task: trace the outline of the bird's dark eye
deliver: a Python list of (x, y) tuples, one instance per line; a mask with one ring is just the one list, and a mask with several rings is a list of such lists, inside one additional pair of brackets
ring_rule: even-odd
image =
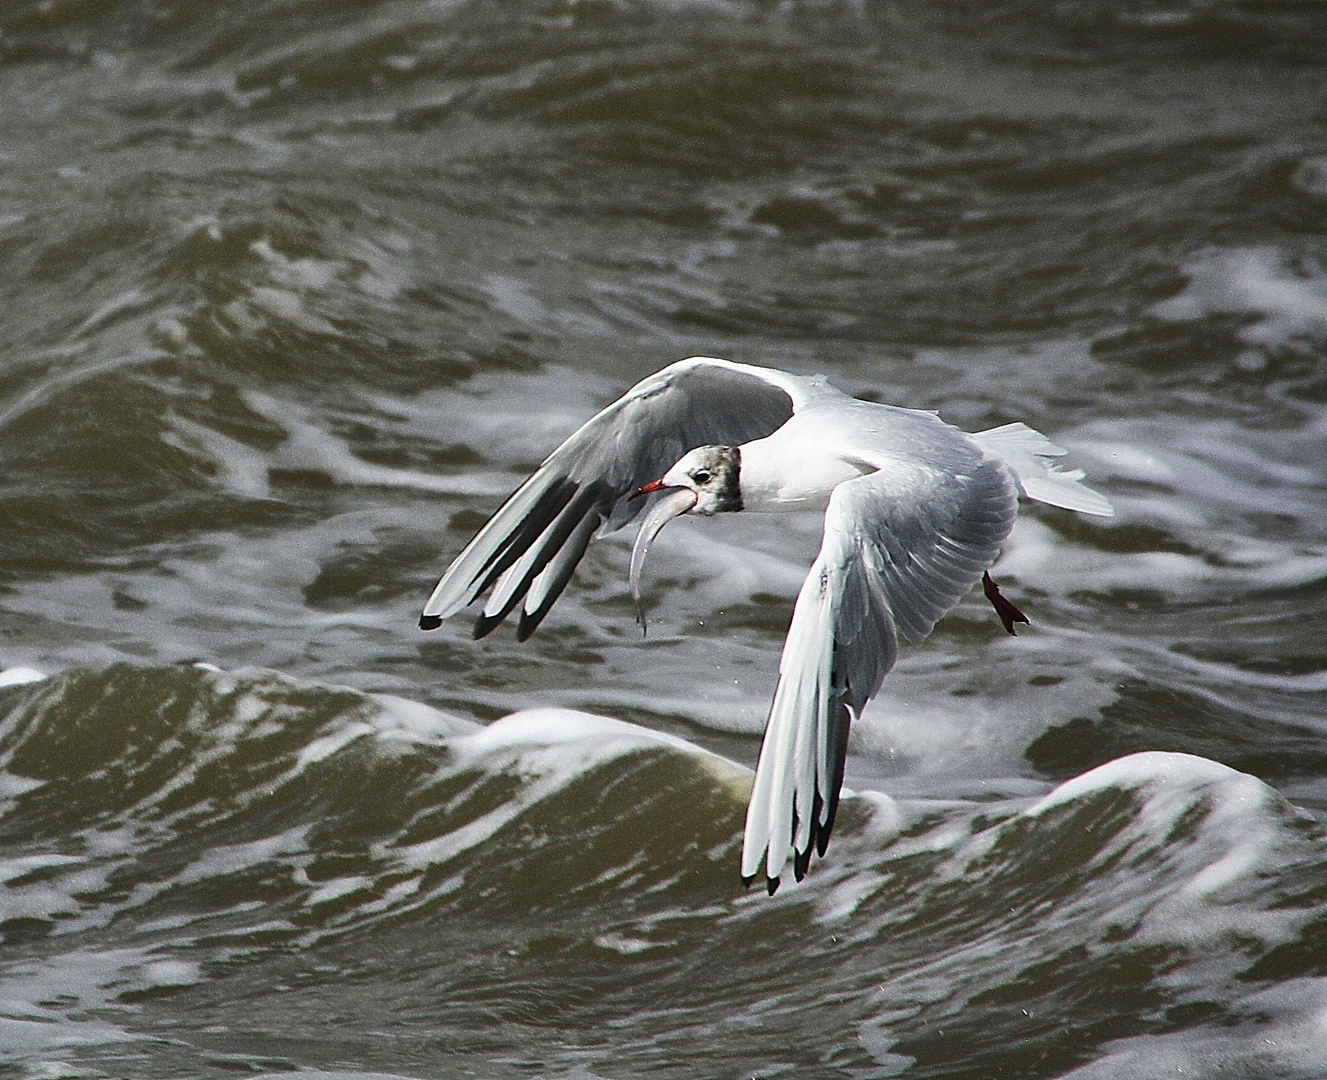
[(708, 483), (712, 478), (712, 474), (707, 470), (702, 469), (695, 472), (692, 475), (693, 480), (698, 484), (703, 485)]

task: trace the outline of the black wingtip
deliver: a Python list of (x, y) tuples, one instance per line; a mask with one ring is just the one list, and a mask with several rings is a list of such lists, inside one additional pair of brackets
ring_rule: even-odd
[(815, 849), (818, 856), (823, 859), (827, 850), (833, 825), (833, 817), (838, 804), (836, 799), (835, 806), (830, 810), (830, 815), (826, 823), (818, 833), (815, 839)]
[(778, 891), (781, 880), (779, 877), (771, 877), (766, 880), (767, 895), (772, 896)]
[(839, 792), (835, 791), (831, 796), (824, 823), (818, 826), (813, 837), (813, 842), (817, 855), (823, 859), (826, 853), (835, 822), (839, 801)]
[(805, 877), (808, 871), (813, 848), (809, 842), (807, 848), (803, 851), (799, 853), (795, 853), (793, 863), (795, 880), (800, 883)]
[(419, 621), (419, 628), (423, 631), (429, 631), (437, 629), (442, 624), (442, 619), (439, 615), (421, 614)]
[(500, 614), (491, 616), (480, 615), (476, 620), (472, 632), (473, 639), (477, 640), (483, 638), (499, 625), (505, 617), (506, 611)]
[(743, 875), (741, 878), (741, 882), (744, 888), (749, 890), (756, 878), (756, 875), (752, 874), (753, 875)]
[(517, 643), (525, 642), (535, 631), (542, 620), (544, 612), (532, 614), (522, 610), (518, 623), (516, 634)]

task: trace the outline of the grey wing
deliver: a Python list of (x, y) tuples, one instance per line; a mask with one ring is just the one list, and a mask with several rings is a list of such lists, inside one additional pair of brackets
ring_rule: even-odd
[(813, 849), (823, 857), (833, 826), (842, 783), (850, 723), (877, 691), (898, 655), (897, 634), (918, 643), (978, 580), (995, 559), (1017, 516), (1017, 490), (1003, 463), (955, 440), (952, 471), (905, 461), (838, 486), (827, 507), (822, 547), (799, 594), (780, 663), (780, 676), (766, 728), (747, 815), (741, 871), (748, 884), (763, 867), (772, 893), (791, 854), (798, 881), (805, 874)]
[(448, 567), (423, 609), (420, 628), (432, 629), (491, 587), (491, 594), (475, 627), (475, 637), (483, 637), (522, 603), (518, 638), (523, 641), (538, 625), (562, 591), (593, 536), (605, 524), (614, 529), (632, 519), (643, 507), (626, 501), (640, 486), (658, 478), (691, 448), (712, 444), (736, 445), (771, 434), (787, 421), (812, 387), (806, 381), (777, 372), (709, 358), (689, 358), (648, 377), (570, 436), (508, 499)]

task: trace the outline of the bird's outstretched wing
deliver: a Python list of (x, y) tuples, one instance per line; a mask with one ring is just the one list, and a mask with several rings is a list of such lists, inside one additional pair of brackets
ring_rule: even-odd
[(574, 432), (509, 498), (450, 565), (422, 610), (421, 629), (431, 629), (493, 587), (474, 629), (476, 638), (486, 635), (521, 603), (518, 639), (530, 636), (558, 597), (597, 530), (622, 526), (642, 509), (626, 499), (641, 486), (658, 478), (690, 449), (709, 444), (736, 445), (772, 434), (814, 390), (814, 382), (779, 372), (713, 358), (695, 357), (672, 364), (641, 382)]
[(798, 881), (804, 876), (813, 850), (823, 856), (833, 826), (842, 784), (850, 723), (878, 689), (897, 657), (899, 633), (913, 644), (923, 639), (993, 563), (1017, 516), (1017, 488), (1004, 464), (958, 433), (945, 449), (948, 460), (886, 462), (878, 471), (841, 484), (834, 491), (827, 506), (822, 547), (800, 591), (780, 663), (780, 675), (764, 737), (747, 816), (741, 872), (748, 885), (763, 868), (772, 894), (790, 854)]

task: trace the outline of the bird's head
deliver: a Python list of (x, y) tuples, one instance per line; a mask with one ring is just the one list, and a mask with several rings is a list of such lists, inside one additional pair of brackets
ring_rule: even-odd
[(740, 486), (741, 455), (738, 447), (719, 445), (707, 445), (690, 450), (661, 478), (643, 486), (637, 494), (644, 494), (670, 488), (686, 489), (694, 493), (696, 501), (690, 512), (707, 516), (722, 512), (740, 511), (743, 507)]
[(638, 618), (643, 628), (645, 623), (640, 594), (640, 577), (645, 557), (652, 543), (667, 522), (681, 515), (693, 512), (708, 516), (720, 512), (741, 510), (743, 506), (740, 491), (740, 450), (734, 446), (707, 445), (690, 450), (662, 477), (643, 486), (632, 495), (633, 499), (664, 490), (671, 492), (655, 503), (642, 525), (633, 548), (630, 566), (631, 591), (638, 608)]

